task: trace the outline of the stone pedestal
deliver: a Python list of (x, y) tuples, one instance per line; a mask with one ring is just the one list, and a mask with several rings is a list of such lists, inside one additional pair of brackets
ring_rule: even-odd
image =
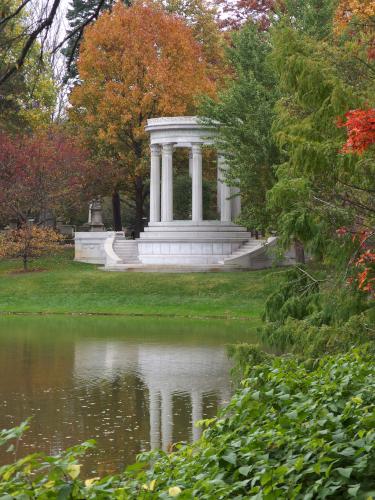
[(103, 223), (102, 212), (102, 208), (100, 199), (97, 199), (92, 202), (91, 208), (90, 227), (90, 232), (100, 232), (105, 231), (105, 228)]

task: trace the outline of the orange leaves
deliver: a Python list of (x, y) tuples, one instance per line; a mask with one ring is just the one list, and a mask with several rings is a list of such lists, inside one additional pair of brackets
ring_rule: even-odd
[[(375, 233), (368, 230), (360, 230), (351, 235), (352, 242), (358, 245), (355, 253), (355, 257), (351, 258), (350, 264), (352, 271), (352, 276), (348, 278), (347, 283), (356, 286), (357, 289), (363, 292), (368, 293), (372, 296), (375, 296), (375, 257), (374, 244), (373, 240)], [(336, 232), (339, 237), (351, 236), (347, 228), (341, 227)]]
[(351, 20), (355, 17), (359, 19), (363, 19), (369, 17), (375, 16), (375, 4), (374, 0), (340, 0), (335, 16), (335, 22), (337, 30), (341, 30), (346, 27)]
[(336, 34), (341, 35), (343, 32), (355, 44), (358, 50), (364, 52), (364, 57), (371, 61), (375, 59), (375, 34), (374, 30), (375, 14), (375, 4), (374, 0), (340, 0), (334, 19), (334, 26)]
[(348, 138), (341, 152), (348, 153), (355, 153), (362, 154), (367, 149), (375, 143), (375, 108), (372, 109), (364, 110), (359, 109), (350, 111), (345, 114), (346, 122), (337, 123), (339, 127), (346, 127), (348, 134)]
[(355, 279), (359, 290), (369, 293), (374, 294), (375, 292), (375, 253), (372, 249), (368, 249), (361, 253), (355, 262), (355, 266), (360, 269)]
[(207, 68), (200, 46), (195, 40), (191, 31), (182, 20), (154, 5), (145, 3), (126, 8), (121, 2), (114, 6), (113, 11), (102, 14), (98, 21), (86, 30), (78, 63), (79, 75), (83, 83), (73, 90), (70, 101), (73, 105), (72, 118), (105, 146), (110, 145), (117, 156), (126, 157), (131, 164), (144, 157), (147, 144), (147, 136), (144, 129), (147, 119), (153, 116), (181, 115), (194, 112), (197, 96), (202, 93), (214, 93), (214, 85), (208, 76)]
[(375, 14), (375, 4), (374, 0), (340, 0), (339, 4), (336, 11), (334, 21), (334, 26), (336, 34), (340, 35), (344, 32), (350, 39), (356, 43), (358, 49), (365, 52), (365, 56), (370, 61), (375, 60), (375, 34), (374, 30)]

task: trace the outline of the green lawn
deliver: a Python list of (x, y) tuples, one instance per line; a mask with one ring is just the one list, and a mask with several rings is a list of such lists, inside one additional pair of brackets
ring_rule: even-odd
[(225, 273), (160, 274), (156, 273), (120, 273), (100, 271), (97, 266), (73, 262), (71, 251), (60, 256), (42, 259), (31, 264), (30, 268), (36, 272), (21, 273), (21, 263), (16, 261), (0, 261), (0, 313), (14, 312), (43, 313), (87, 313), (163, 315), (168, 316), (246, 318), (260, 320), (265, 298), (269, 295), (283, 270), (277, 270)]

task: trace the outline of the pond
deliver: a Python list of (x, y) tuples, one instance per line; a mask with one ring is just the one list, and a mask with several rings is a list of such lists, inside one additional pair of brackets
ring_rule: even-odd
[[(249, 322), (241, 321), (106, 317), (19, 316), (0, 318), (0, 428), (8, 428), (19, 424), (28, 417), (32, 417), (30, 428), (21, 441), (17, 456), (41, 450), (53, 455), (65, 448), (92, 438), (97, 441), (97, 449), (84, 459), (84, 472), (102, 475), (120, 470), (134, 461), (139, 452), (159, 447), (167, 449), (176, 441), (190, 441), (198, 438), (201, 431), (193, 425), (193, 421), (212, 417), (231, 396), (230, 367), (226, 345), (231, 343), (256, 341)], [(9, 463), (13, 457), (0, 448), (0, 464)]]

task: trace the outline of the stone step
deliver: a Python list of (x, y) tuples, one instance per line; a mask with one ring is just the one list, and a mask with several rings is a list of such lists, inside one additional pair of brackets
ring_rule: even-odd
[(139, 240), (140, 242), (153, 240), (156, 241), (171, 241), (176, 242), (180, 241), (193, 240), (209, 241), (216, 240), (222, 241), (226, 240), (231, 241), (240, 241), (244, 242), (251, 237), (250, 233), (242, 232), (228, 232), (190, 231), (180, 231), (177, 236), (175, 232), (162, 231), (156, 232), (141, 233)]
[(234, 252), (219, 263), (224, 265), (228, 268), (234, 268), (238, 267), (237, 259), (241, 257), (249, 254), (249, 255), (253, 252), (257, 252), (264, 244), (266, 240), (257, 239), (259, 240), (253, 239), (245, 243)]
[(117, 244), (119, 244), (131, 247), (131, 246), (135, 246), (137, 245), (137, 241), (136, 240), (132, 240), (118, 239), (116, 237), (115, 242)]
[(245, 227), (228, 224), (228, 225), (172, 225), (162, 226), (164, 225), (156, 226), (150, 226), (145, 228), (144, 232), (148, 233), (153, 232), (191, 232), (230, 232), (239, 233), (247, 232), (247, 229)]
[(113, 245), (113, 249), (116, 255), (121, 259), (121, 263), (118, 265), (125, 265), (132, 264), (136, 265), (141, 263), (138, 258), (138, 245), (137, 241), (131, 240), (127, 240), (122, 236), (116, 236), (116, 238)]
[(143, 272), (150, 273), (148, 272), (169, 273), (177, 273), (208, 272), (206, 273), (214, 272), (218, 272), (239, 271), (246, 270), (239, 267), (228, 267), (221, 265), (201, 265), (203, 266), (195, 265), (169, 265), (144, 265), (140, 264), (136, 265), (119, 264), (113, 267), (101, 268), (101, 270), (106, 271), (138, 272)]

